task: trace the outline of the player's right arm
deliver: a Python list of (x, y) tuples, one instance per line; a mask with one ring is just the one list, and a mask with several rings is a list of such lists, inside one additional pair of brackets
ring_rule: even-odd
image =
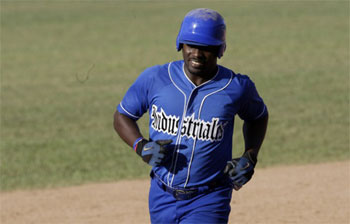
[(148, 99), (149, 90), (152, 85), (152, 78), (155, 71), (156, 73), (155, 67), (147, 69), (141, 73), (139, 77), (135, 81), (129, 88), (124, 96), (122, 100), (117, 107), (114, 116), (114, 128), (123, 141), (125, 141), (129, 146), (133, 147), (136, 140), (143, 137), (138, 126), (137, 122), (148, 109), (149, 105), (149, 97)]
[(127, 143), (128, 145), (132, 147), (136, 140), (143, 137), (138, 126), (136, 121), (122, 114), (117, 111), (114, 114), (114, 128), (123, 141)]
[(114, 128), (123, 141), (133, 148), (136, 153), (147, 163), (152, 166), (158, 165), (165, 161), (168, 150), (167, 150), (166, 146), (173, 142), (170, 140), (157, 140), (151, 141), (144, 138), (140, 131), (137, 121), (149, 108), (149, 103), (152, 97), (151, 91), (153, 80), (153, 75), (157, 74), (158, 68), (153, 66), (152, 68), (146, 69), (137, 79), (128, 90), (119, 106), (118, 104), (117, 110), (114, 114)]
[(166, 146), (170, 144), (173, 140), (158, 140), (154, 142), (144, 139), (141, 133), (136, 121), (116, 111), (114, 115), (114, 129), (122, 139), (124, 141), (135, 150), (135, 151), (143, 160), (145, 162), (152, 166), (156, 166), (162, 164), (166, 159), (168, 152)]

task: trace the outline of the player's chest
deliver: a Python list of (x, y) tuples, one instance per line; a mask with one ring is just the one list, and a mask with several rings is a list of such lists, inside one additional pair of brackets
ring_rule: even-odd
[(233, 91), (226, 91), (218, 89), (200, 89), (180, 90), (175, 87), (169, 87), (161, 90), (152, 95), (150, 101), (150, 113), (151, 117), (156, 117), (170, 120), (172, 119), (177, 121), (181, 119), (194, 120), (199, 121), (211, 121), (214, 119), (218, 119), (222, 121), (232, 121), (239, 108), (239, 100), (240, 94)]

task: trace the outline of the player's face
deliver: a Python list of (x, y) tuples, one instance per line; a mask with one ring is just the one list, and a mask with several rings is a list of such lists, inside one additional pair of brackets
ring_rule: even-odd
[(185, 66), (184, 67), (187, 74), (197, 76), (206, 77), (209, 79), (214, 75), (215, 75), (217, 67), (217, 61), (218, 47), (216, 46), (199, 46), (193, 45), (183, 44), (183, 51), (182, 49)]

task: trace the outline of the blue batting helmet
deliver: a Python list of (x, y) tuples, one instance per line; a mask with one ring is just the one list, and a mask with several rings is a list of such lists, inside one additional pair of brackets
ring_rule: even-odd
[(226, 26), (223, 17), (217, 12), (213, 10), (204, 8), (199, 8), (193, 10), (186, 14), (180, 28), (176, 41), (176, 46), (178, 51), (180, 51), (182, 47), (182, 44), (189, 44), (203, 46), (220, 46), (218, 57), (222, 57), (224, 52), (226, 48), (225, 36), (226, 32)]

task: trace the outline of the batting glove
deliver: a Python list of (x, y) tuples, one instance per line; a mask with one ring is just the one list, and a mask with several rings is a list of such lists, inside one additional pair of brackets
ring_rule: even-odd
[(139, 156), (143, 159), (143, 161), (152, 166), (156, 166), (160, 165), (164, 162), (166, 161), (167, 155), (168, 150), (167, 150), (166, 146), (173, 142), (171, 141), (173, 140), (158, 140), (154, 142), (152, 141), (148, 141), (144, 139), (140, 139), (142, 140), (137, 140), (134, 144), (134, 149)]
[(237, 191), (245, 184), (251, 179), (254, 173), (254, 169), (257, 162), (256, 158), (249, 153), (245, 152), (242, 157), (233, 159), (230, 161), (228, 161), (226, 166), (224, 170), (224, 174), (228, 175), (231, 181), (232, 187)]

